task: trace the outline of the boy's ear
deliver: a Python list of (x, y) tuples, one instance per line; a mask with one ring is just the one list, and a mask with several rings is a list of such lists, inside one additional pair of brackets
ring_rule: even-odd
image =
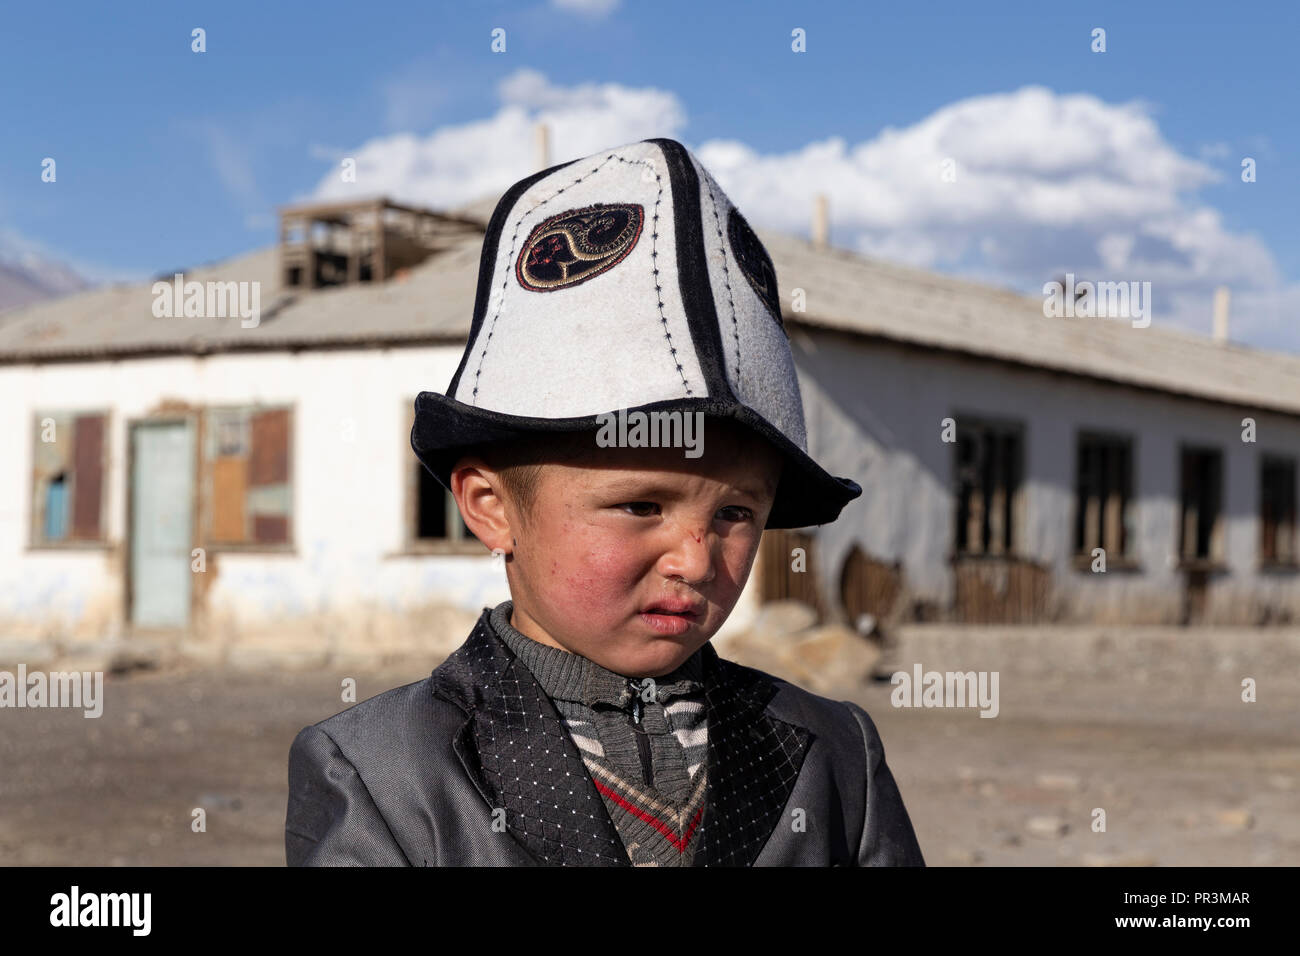
[(456, 462), (450, 474), (451, 491), (466, 525), (487, 548), (494, 551), (499, 548), (508, 555), (512, 550), (512, 531), (504, 500), (500, 493), (502, 485), (499, 475), (478, 456), (465, 456)]

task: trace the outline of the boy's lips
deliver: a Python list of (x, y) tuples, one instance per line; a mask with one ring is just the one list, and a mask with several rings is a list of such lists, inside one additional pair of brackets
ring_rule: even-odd
[(641, 614), (662, 614), (677, 615), (692, 618), (698, 618), (702, 616), (706, 606), (706, 602), (695, 602), (684, 600), (677, 600), (668, 599), (658, 601), (642, 609)]
[(700, 627), (707, 606), (706, 602), (694, 602), (678, 599), (658, 601), (641, 610), (639, 616), (649, 628), (662, 635), (673, 637), (681, 637), (693, 628)]

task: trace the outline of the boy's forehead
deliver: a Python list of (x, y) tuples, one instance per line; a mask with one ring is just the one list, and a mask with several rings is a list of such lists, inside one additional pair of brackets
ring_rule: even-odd
[(651, 492), (659, 488), (668, 489), (681, 483), (677, 480), (684, 474), (699, 475), (749, 494), (758, 499), (774, 495), (776, 488), (776, 475), (767, 469), (729, 469), (724, 472), (702, 472), (687, 468), (678, 469), (620, 468), (611, 470), (597, 469), (590, 473), (592, 483), (611, 491), (625, 490), (629, 492), (638, 491)]
[(717, 428), (705, 439), (702, 455), (688, 458), (683, 448), (661, 447), (600, 447), (595, 445), (567, 464), (583, 470), (590, 479), (604, 485), (629, 485), (649, 483), (672, 476), (695, 475), (713, 478), (752, 492), (757, 496), (774, 493), (781, 465), (780, 454), (761, 437), (740, 428)]

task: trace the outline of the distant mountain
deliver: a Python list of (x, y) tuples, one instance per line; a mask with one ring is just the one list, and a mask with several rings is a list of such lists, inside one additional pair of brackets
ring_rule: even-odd
[(90, 288), (94, 284), (69, 267), (46, 256), (22, 240), (0, 234), (0, 312)]

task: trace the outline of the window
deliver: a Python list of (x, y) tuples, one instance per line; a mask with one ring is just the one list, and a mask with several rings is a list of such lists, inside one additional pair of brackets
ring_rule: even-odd
[(104, 543), (103, 503), (107, 414), (100, 412), (38, 412), (34, 417), (33, 450), (32, 546), (50, 546)]
[(417, 459), (414, 463), (415, 470), (416, 494), (414, 540), (419, 541), (472, 541), (477, 540), (464, 521), (454, 498)]
[(482, 552), (482, 546), (472, 547), (478, 540), (465, 523), (454, 498), (422, 464), (410, 449), (409, 438), (414, 422), (414, 397), (404, 400), (403, 407), (406, 417), (406, 429), (403, 435), (409, 453), (407, 477), (407, 549), (412, 550), (451, 550), (477, 554)]
[(209, 408), (204, 411), (205, 456), (206, 540), (212, 545), (288, 545), (292, 536), (292, 486), (291, 481), (292, 409), (255, 406), (235, 408)]
[(1098, 547), (1103, 548), (1108, 557), (1125, 556), (1131, 539), (1129, 509), (1132, 487), (1131, 440), (1121, 437), (1082, 432), (1078, 440), (1074, 544), (1076, 554), (1089, 555)]
[(972, 421), (957, 417), (956, 468), (956, 553), (966, 555), (1008, 555), (1014, 552), (1016, 541), (1017, 503), (1022, 465), (1023, 428), (1019, 425)]
[(1198, 448), (1182, 448), (1181, 453), (1181, 519), (1179, 553), (1184, 562), (1217, 560), (1222, 551), (1222, 530), (1220, 518), (1222, 498), (1222, 455), (1217, 450)]
[(1298, 558), (1296, 542), (1296, 460), (1263, 455), (1261, 460), (1260, 511), (1260, 558), (1264, 564), (1294, 564)]

